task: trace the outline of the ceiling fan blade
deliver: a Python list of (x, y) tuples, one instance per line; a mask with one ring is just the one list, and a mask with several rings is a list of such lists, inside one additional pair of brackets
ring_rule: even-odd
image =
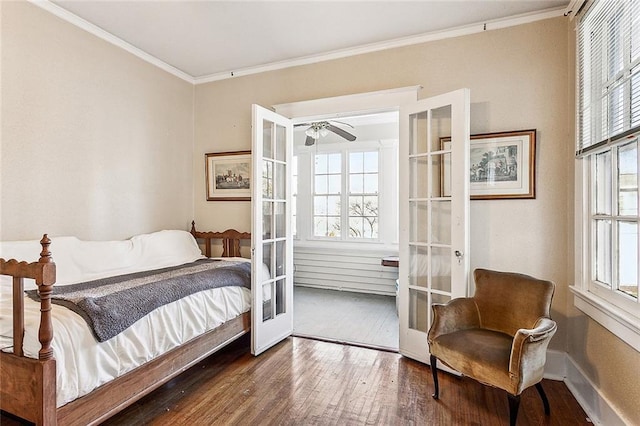
[(352, 128), (353, 129), (355, 129), (355, 127), (349, 123), (341, 121), (335, 120), (331, 120), (332, 122), (341, 124)]
[(348, 141), (352, 141), (356, 140), (356, 136), (338, 127), (331, 124), (326, 124), (326, 129), (331, 131), (336, 134), (348, 140)]
[(293, 125), (295, 126), (294, 127), (306, 126), (310, 126), (314, 124), (315, 123), (297, 123)]
[(310, 136), (307, 136), (305, 142), (305, 146), (310, 146), (314, 145), (314, 144), (316, 140)]

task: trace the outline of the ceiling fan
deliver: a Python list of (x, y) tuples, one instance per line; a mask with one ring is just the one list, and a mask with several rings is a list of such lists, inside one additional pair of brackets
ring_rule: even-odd
[(295, 124), (296, 127), (301, 126), (309, 126), (305, 131), (306, 136), (305, 145), (307, 146), (311, 146), (321, 137), (327, 136), (328, 132), (332, 132), (340, 136), (349, 141), (353, 141), (356, 140), (356, 136), (345, 130), (331, 123), (334, 123), (347, 126), (354, 128), (351, 124), (338, 121), (319, 121), (317, 122)]

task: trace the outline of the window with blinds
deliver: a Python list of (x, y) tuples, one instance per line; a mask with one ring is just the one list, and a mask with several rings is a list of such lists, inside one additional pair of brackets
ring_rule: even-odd
[[(640, 0), (627, 0), (613, 1), (604, 0), (592, 2), (579, 18), (577, 35), (578, 71), (578, 117), (577, 163), (583, 170), (576, 184), (577, 201), (583, 208), (583, 213), (578, 217), (583, 229), (581, 237), (582, 262), (577, 272), (584, 280), (578, 285), (585, 293), (576, 292), (589, 302), (575, 304), (613, 332), (627, 341), (625, 330), (629, 324), (622, 322), (620, 328), (616, 325), (620, 318), (633, 318), (632, 324), (640, 324), (640, 190), (638, 173), (640, 163)], [(597, 297), (598, 310), (594, 308), (592, 297)], [(607, 318), (600, 317), (600, 308)]]
[(629, 134), (640, 130), (640, 1), (624, 0), (626, 1), (594, 1), (580, 18), (578, 26), (578, 49), (579, 105), (577, 155), (581, 156), (605, 145), (614, 143)]

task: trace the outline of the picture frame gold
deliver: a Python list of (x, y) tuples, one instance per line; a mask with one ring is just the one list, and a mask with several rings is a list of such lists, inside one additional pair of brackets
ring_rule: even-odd
[(209, 153), (205, 154), (205, 165), (206, 193), (207, 201), (251, 201), (251, 195), (252, 166), (251, 159), (251, 151), (233, 151), (231, 152)]
[[(470, 135), (470, 195), (472, 200), (509, 199), (535, 199), (536, 135), (536, 129)], [(447, 177), (452, 170), (446, 171), (448, 164), (446, 156), (442, 179), (442, 192), (445, 197), (451, 194)], [(451, 137), (440, 138), (441, 149), (447, 150), (451, 142)]]

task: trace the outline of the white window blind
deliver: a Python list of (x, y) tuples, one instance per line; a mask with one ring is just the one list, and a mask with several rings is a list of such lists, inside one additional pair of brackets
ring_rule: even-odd
[(580, 160), (576, 163), (581, 170), (576, 181), (576, 202), (581, 207), (576, 218), (581, 224), (582, 232), (577, 235), (577, 250), (582, 252), (581, 260), (576, 266), (575, 306), (635, 348), (640, 351), (640, 214), (640, 181), (638, 174), (640, 165), (640, 0), (596, 0), (589, 3), (578, 19), (577, 37), (578, 69), (578, 136), (576, 153)]
[(579, 103), (577, 155), (581, 156), (607, 145), (616, 143), (626, 136), (640, 130), (640, 0), (625, 0), (621, 1), (593, 1), (579, 19), (578, 28), (578, 45)]

